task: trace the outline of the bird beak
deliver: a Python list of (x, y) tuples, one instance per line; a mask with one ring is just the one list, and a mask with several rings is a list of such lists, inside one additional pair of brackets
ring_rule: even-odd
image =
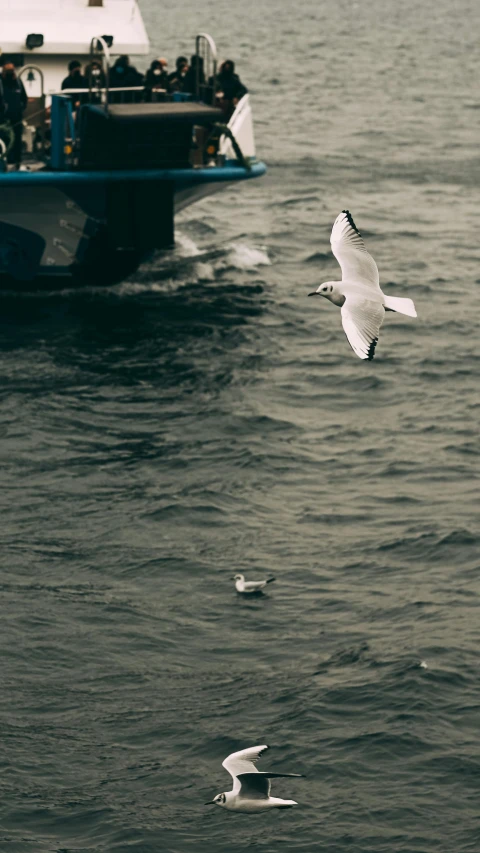
[(307, 294), (309, 296), (317, 295), (319, 293), (316, 291), (314, 291)]
[(215, 802), (213, 801), (209, 801), (203, 805), (208, 805), (215, 804)]

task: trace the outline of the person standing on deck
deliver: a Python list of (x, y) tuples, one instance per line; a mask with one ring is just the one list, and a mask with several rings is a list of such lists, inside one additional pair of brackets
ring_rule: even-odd
[(5, 119), (6, 107), (4, 96), (3, 83), (2, 85), (1, 75), (0, 78), (0, 121), (1, 123)]
[[(117, 58), (109, 74), (109, 87), (111, 90), (118, 89), (122, 90), (142, 87), (144, 84), (144, 80), (143, 76), (135, 67), (130, 65), (130, 58), (126, 55), (122, 55)], [(143, 92), (134, 92), (119, 91), (121, 92), (111, 94), (111, 103), (129, 103), (141, 101)]]
[(3, 99), (5, 107), (5, 117), (10, 123), (13, 129), (15, 138), (14, 143), (8, 157), (8, 161), (16, 166), (17, 170), (20, 166), (22, 155), (23, 113), (26, 107), (28, 100), (26, 92), (22, 82), (17, 77), (13, 63), (8, 62), (3, 67), (1, 78), (3, 93)]
[(202, 56), (195, 54), (191, 56), (191, 61), (183, 82), (183, 91), (190, 93), (195, 96), (199, 96), (201, 91), (197, 91), (197, 84), (200, 89), (206, 84), (204, 69), (204, 61)]
[(152, 93), (164, 92), (168, 91), (169, 84), (168, 80), (168, 76), (165, 63), (167, 62), (161, 58), (156, 60), (152, 61), (151, 65), (147, 72), (145, 77), (146, 101), (150, 102), (159, 98)]
[(79, 92), (71, 95), (74, 110), (78, 109), (81, 105), (87, 101), (86, 91), (88, 88), (88, 82), (85, 76), (83, 75), (81, 63), (77, 60), (72, 60), (68, 65), (69, 74), (62, 82), (61, 87), (62, 91), (71, 89), (76, 90), (85, 90), (85, 96)]
[(168, 75), (168, 86), (170, 92), (179, 92), (183, 91), (185, 77), (189, 67), (187, 58), (184, 56), (179, 56), (176, 61), (176, 70)]
[(239, 101), (248, 91), (247, 87), (242, 83), (239, 77), (235, 72), (235, 63), (231, 60), (225, 60), (220, 67), (219, 73), (217, 77), (217, 85), (219, 92), (219, 97), (222, 96), (225, 100), (230, 101), (236, 106)]

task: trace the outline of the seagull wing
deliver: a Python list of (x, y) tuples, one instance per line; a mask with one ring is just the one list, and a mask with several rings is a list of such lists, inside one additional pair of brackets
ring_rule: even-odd
[(292, 777), (301, 778), (301, 774), (291, 774), (263, 772), (256, 771), (252, 773), (243, 773), (239, 774), (236, 781), (240, 783), (240, 788), (238, 792), (238, 796), (248, 799), (264, 799), (270, 796), (271, 785), (270, 778), (281, 778)]
[(366, 360), (372, 360), (374, 356), (380, 328), (385, 314), (383, 305), (379, 302), (355, 296), (348, 295), (341, 310), (343, 329), (352, 348), (359, 358)]
[(235, 781), (239, 774), (246, 773), (259, 773), (255, 765), (261, 755), (268, 749), (268, 745), (260, 745), (235, 752), (231, 754), (223, 761), (222, 765), (230, 774)]
[(245, 581), (244, 584), (244, 591), (249, 592), (259, 591), (266, 586), (266, 581), (261, 581), (255, 582), (251, 581), (249, 582)]
[(333, 226), (330, 240), (333, 253), (338, 261), (342, 271), (342, 280), (365, 285), (379, 291), (379, 277), (377, 265), (372, 257), (367, 251), (363, 240), (357, 228), (349, 211), (345, 209), (336, 219)]
[(234, 780), (233, 793), (238, 794), (240, 790), (241, 784), (237, 777), (241, 774), (259, 774), (255, 765), (261, 755), (268, 749), (268, 745), (261, 745), (242, 750), (231, 754), (225, 759), (222, 765), (230, 774)]
[(247, 799), (267, 799), (270, 795), (271, 784), (267, 774), (257, 772), (250, 773), (243, 773), (238, 776), (238, 782), (240, 782), (240, 789), (238, 793), (239, 797)]

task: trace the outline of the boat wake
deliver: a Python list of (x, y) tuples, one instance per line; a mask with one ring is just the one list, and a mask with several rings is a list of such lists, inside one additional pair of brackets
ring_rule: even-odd
[(181, 232), (177, 232), (175, 249), (157, 253), (148, 264), (144, 264), (134, 275), (122, 282), (106, 289), (121, 296), (150, 292), (165, 293), (174, 291), (181, 287), (199, 283), (213, 283), (220, 279), (225, 281), (225, 274), (232, 270), (245, 271), (252, 271), (262, 266), (270, 266), (271, 262), (265, 247), (250, 246), (244, 243), (229, 243), (220, 248), (200, 248), (191, 237)]
[(38, 299), (42, 300), (54, 298), (90, 298), (97, 295), (104, 298), (113, 295), (121, 298), (151, 293), (168, 294), (176, 291), (180, 288), (199, 283), (225, 282), (229, 271), (249, 272), (263, 266), (272, 265), (265, 246), (250, 246), (242, 242), (231, 242), (222, 246), (200, 248), (191, 237), (184, 233), (177, 231), (175, 248), (157, 252), (133, 274), (121, 282), (111, 285), (74, 285), (56, 289), (38, 289), (19, 292), (12, 290), (0, 291), (0, 299)]

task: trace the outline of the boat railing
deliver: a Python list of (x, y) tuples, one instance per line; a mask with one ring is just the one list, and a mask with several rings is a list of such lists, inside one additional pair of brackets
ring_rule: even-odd
[[(32, 86), (33, 74), (39, 72), (40, 78), (41, 99), (31, 99), (24, 135), (28, 131), (32, 137), (33, 143), (27, 146), (27, 151), (49, 161), (53, 169), (76, 169), (82, 144), (79, 132), (83, 134), (83, 123), (81, 119), (81, 108), (85, 105), (97, 105), (108, 115), (110, 105), (195, 101), (212, 106), (220, 106), (225, 118), (213, 123), (209, 130), (205, 127), (195, 126), (193, 130), (192, 146), (190, 162), (193, 167), (218, 165), (225, 160), (225, 152), (219, 153), (222, 138), (230, 140), (229, 155), (246, 168), (250, 168), (250, 157), (244, 157), (239, 145), (227, 123), (230, 115), (225, 109), (225, 104), (217, 100), (217, 49), (213, 39), (208, 33), (199, 33), (195, 40), (195, 55), (192, 59), (191, 70), (196, 72), (190, 78), (192, 91), (170, 91), (165, 88), (144, 85), (112, 87), (110, 77), (110, 54), (108, 37), (94, 36), (90, 43), (90, 71), (85, 88), (70, 88), (45, 95), (42, 71), (35, 66), (25, 66), (20, 75)], [(103, 70), (96, 77), (91, 73), (94, 62)], [(35, 122), (35, 116), (42, 116)]]
[(175, 99), (166, 89), (151, 89), (145, 86), (135, 86), (110, 88), (98, 86), (94, 86), (89, 89), (65, 89), (52, 94), (67, 96), (71, 97), (72, 101), (76, 103), (89, 103), (106, 105), (108, 100), (108, 104), (119, 104), (136, 102), (140, 103), (146, 100), (156, 102)]
[[(109, 86), (110, 58), (109, 48), (105, 39), (101, 36), (97, 36), (92, 38), (90, 46), (90, 65), (95, 61), (100, 60), (105, 81), (106, 96), (105, 101), (106, 108), (108, 112), (109, 96), (108, 98)], [(89, 86), (90, 99), (91, 101), (92, 91), (94, 91), (92, 74), (90, 72), (89, 77)]]
[(196, 36), (195, 45), (196, 67), (195, 83), (196, 87), (195, 95), (198, 99), (204, 94), (203, 100), (208, 100), (209, 103), (214, 103), (217, 89), (217, 49), (214, 39), (207, 33), (200, 33)]
[(18, 77), (22, 82), (27, 93), (28, 101), (22, 117), (25, 130), (27, 151), (31, 152), (35, 149), (42, 156), (45, 151), (46, 107), (46, 97), (43, 71), (39, 66), (32, 64), (27, 64), (19, 71)]

